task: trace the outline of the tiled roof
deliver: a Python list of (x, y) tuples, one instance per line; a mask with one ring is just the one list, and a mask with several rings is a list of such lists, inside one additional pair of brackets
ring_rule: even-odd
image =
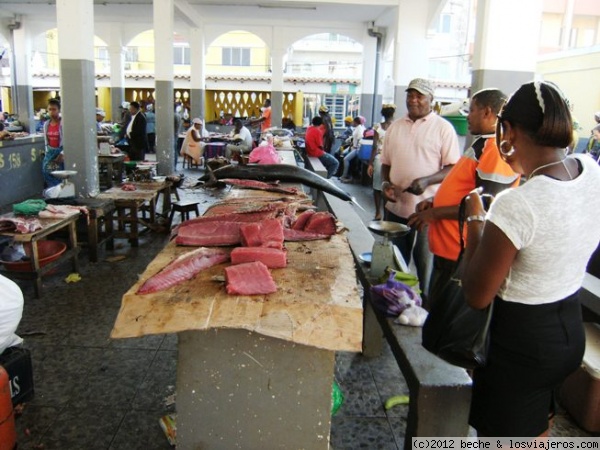
[[(284, 75), (284, 81), (291, 83), (334, 83), (360, 85), (362, 80), (353, 78), (317, 77), (294, 75)], [(206, 76), (206, 80), (215, 81), (252, 82), (262, 82), (271, 83), (271, 76), (268, 74), (257, 74), (253, 75), (241, 74), (210, 74)], [(470, 83), (462, 83), (451, 81), (434, 81), (434, 85), (439, 88), (466, 89), (470, 89)], [(135, 72), (129, 71), (125, 73), (125, 78), (130, 79), (153, 79), (155, 74), (148, 72)], [(58, 71), (47, 70), (34, 73), (33, 77), (41, 78), (58, 77)], [(183, 80), (190, 80), (190, 74), (179, 73), (174, 75), (174, 79)], [(110, 79), (110, 73), (96, 73), (96, 79)]]
[[(293, 75), (284, 75), (284, 81), (292, 83), (329, 83), (352, 84), (357, 85), (361, 84), (361, 80), (353, 78), (316, 77)], [(206, 76), (206, 80), (215, 81), (252, 82), (271, 82), (271, 76), (262, 74), (251, 75), (237, 74), (211, 74)], [(129, 71), (125, 73), (125, 78), (130, 79), (153, 79), (155, 74), (147, 72), (133, 72)], [(58, 71), (46, 70), (33, 73), (32, 77), (39, 78), (59, 77)], [(174, 79), (183, 80), (190, 80), (190, 75), (179, 73), (174, 75)], [(110, 79), (110, 73), (98, 73), (95, 75), (97, 80)]]

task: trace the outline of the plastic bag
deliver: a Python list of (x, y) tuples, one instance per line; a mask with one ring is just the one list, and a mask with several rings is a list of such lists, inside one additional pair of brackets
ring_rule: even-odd
[(331, 416), (335, 415), (344, 402), (344, 397), (342, 392), (337, 382), (334, 380), (332, 388), (332, 399)]
[(281, 162), (280, 157), (278, 153), (275, 148), (271, 145), (262, 145), (252, 150), (249, 156), (249, 163), (268, 164), (278, 164)]
[(395, 279), (395, 271), (389, 275), (388, 280), (383, 284), (372, 286), (370, 290), (373, 303), (379, 310), (390, 316), (399, 316), (404, 310), (412, 305), (422, 306), (422, 301), (419, 295), (409, 286)]

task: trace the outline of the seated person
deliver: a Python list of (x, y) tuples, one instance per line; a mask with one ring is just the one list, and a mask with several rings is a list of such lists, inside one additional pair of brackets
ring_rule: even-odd
[(240, 119), (236, 119), (234, 123), (234, 129), (230, 132), (229, 136), (231, 140), (229, 144), (226, 147), (226, 155), (227, 159), (235, 158), (241, 156), (242, 154), (250, 152), (252, 148), (252, 136), (250, 131), (245, 127)]
[(353, 120), (354, 129), (353, 134), (351, 140), (351, 144), (350, 151), (344, 155), (344, 160), (343, 173), (340, 179), (343, 183), (349, 183), (353, 180), (350, 176), (350, 165), (352, 161), (358, 154), (360, 147), (360, 142), (363, 137), (363, 134), (365, 130), (363, 123), (362, 117), (355, 117)]
[(209, 137), (209, 134), (203, 126), (203, 121), (198, 118), (194, 118), (192, 122), (192, 127), (190, 127), (186, 134), (179, 154), (184, 157), (188, 156), (193, 160), (196, 165), (200, 164), (204, 152), (204, 148)]
[(587, 152), (591, 156), (597, 161), (599, 161), (600, 153), (600, 125), (598, 125), (592, 129), (592, 134), (588, 142), (587, 147)]
[(2, 300), (0, 303), (0, 355), (8, 348), (22, 343), (22, 339), (15, 334), (22, 316), (23, 306), (24, 301), (21, 290), (15, 283), (4, 276), (0, 275), (0, 292), (2, 292)]
[(317, 157), (321, 162), (327, 171), (327, 178), (331, 178), (336, 173), (339, 166), (339, 163), (335, 157), (330, 154), (325, 152), (323, 146), (323, 119), (319, 116), (315, 116), (312, 120), (312, 125), (308, 127), (305, 136), (305, 146), (306, 152), (309, 157)]

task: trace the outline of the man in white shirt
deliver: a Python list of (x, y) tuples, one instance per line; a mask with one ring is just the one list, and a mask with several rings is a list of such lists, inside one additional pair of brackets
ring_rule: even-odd
[(343, 166), (344, 165), (342, 178), (341, 176), (340, 181), (345, 183), (349, 183), (353, 180), (349, 176), (351, 161), (357, 156), (360, 146), (360, 141), (363, 137), (364, 132), (365, 128), (363, 124), (363, 119), (360, 117), (355, 117), (353, 120), (353, 124), (354, 128), (352, 136), (352, 142), (350, 150), (348, 154), (344, 156)]
[(245, 127), (240, 119), (236, 119), (234, 123), (234, 130), (231, 131), (230, 135), (231, 142), (226, 147), (226, 156), (228, 159), (238, 157), (245, 153), (249, 153), (252, 148), (252, 136), (250, 131)]

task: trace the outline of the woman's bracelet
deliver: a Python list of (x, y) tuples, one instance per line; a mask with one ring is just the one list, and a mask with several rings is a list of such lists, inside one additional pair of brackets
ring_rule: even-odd
[(469, 223), (474, 221), (479, 222), (484, 222), (485, 220), (485, 216), (481, 215), (471, 215), (466, 218), (466, 223)]

